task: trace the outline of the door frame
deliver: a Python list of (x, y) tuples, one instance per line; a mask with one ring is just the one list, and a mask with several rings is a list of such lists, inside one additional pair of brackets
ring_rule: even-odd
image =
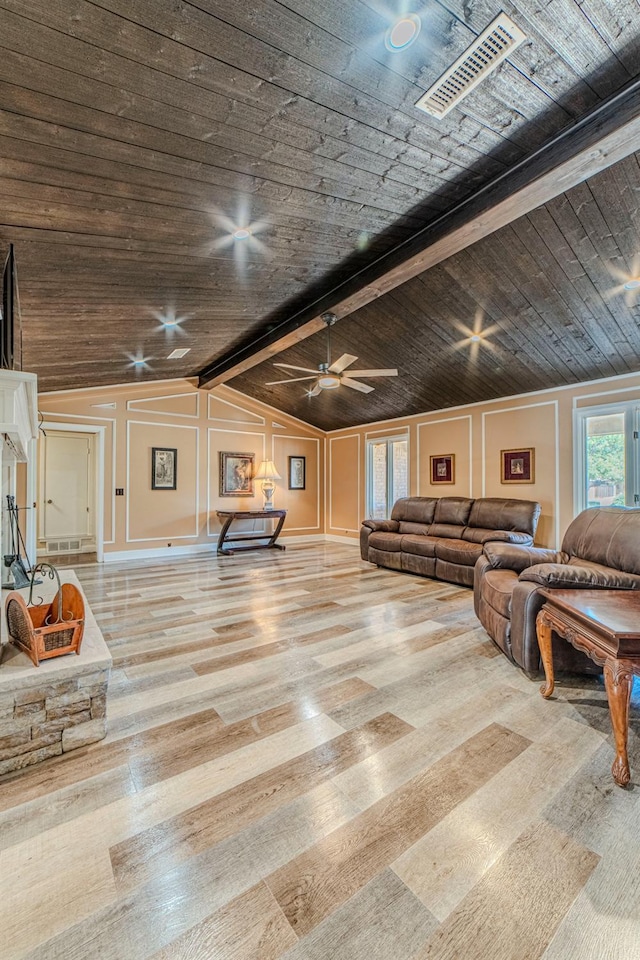
[[(94, 491), (95, 503), (95, 529), (97, 562), (103, 562), (104, 558), (104, 470), (105, 440), (106, 426), (91, 424), (65, 423), (47, 420), (43, 425), (45, 431), (73, 432), (95, 435), (95, 487)], [(29, 464), (27, 483), (27, 489), (34, 491), (33, 501), (37, 500), (34, 493), (37, 488), (38, 467), (37, 458), (33, 457)], [(36, 555), (35, 548), (37, 544), (36, 535), (36, 524), (34, 516), (33, 529), (28, 540), (28, 545), (33, 538), (34, 558)]]

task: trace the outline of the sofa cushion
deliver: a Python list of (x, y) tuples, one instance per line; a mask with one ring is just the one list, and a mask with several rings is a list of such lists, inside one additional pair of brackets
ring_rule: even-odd
[(562, 549), (572, 556), (618, 570), (640, 575), (640, 508), (606, 507), (586, 509), (574, 519), (567, 529), (563, 540)]
[(371, 534), (369, 538), (369, 545), (375, 549), (387, 552), (399, 552), (401, 549), (402, 535), (398, 533), (380, 531), (376, 531)]
[(514, 586), (518, 581), (518, 575), (513, 571), (500, 569), (496, 570), (488, 569), (483, 576), (482, 599), (487, 603), (498, 613), (507, 619), (511, 618), (512, 594)]
[(393, 520), (430, 524), (433, 522), (437, 498), (420, 497), (400, 498), (394, 505), (391, 515)]
[(541, 510), (540, 504), (534, 501), (504, 498), (479, 498), (474, 501), (469, 514), (468, 526), (495, 530), (510, 531), (520, 531), (534, 536)]
[(461, 564), (467, 566), (473, 566), (482, 553), (482, 545), (461, 540), (453, 539), (437, 539), (435, 542), (435, 555), (437, 558), (450, 563)]
[(532, 535), (516, 531), (494, 530), (486, 528), (476, 528), (467, 526), (463, 532), (462, 539), (483, 544), (493, 542), (504, 542), (525, 545), (529, 545), (533, 543)]
[(428, 557), (420, 556), (404, 552), (400, 553), (401, 563), (401, 569), (406, 572), (428, 577), (435, 577), (436, 560), (432, 557)]
[(402, 538), (402, 544), (401, 548), (403, 553), (419, 556), (432, 558), (435, 557), (435, 549), (438, 539), (429, 536), (417, 535), (407, 535)]
[(603, 565), (576, 560), (567, 564), (545, 563), (534, 565), (520, 573), (520, 580), (537, 583), (549, 587), (560, 587), (590, 589), (619, 589), (623, 590), (640, 589), (640, 576), (623, 572)]
[(432, 524), (429, 529), (429, 535), (434, 537), (456, 539), (462, 539), (462, 535), (464, 531), (464, 527), (458, 525), (441, 523), (443, 524)]
[(443, 497), (437, 501), (435, 509), (434, 524), (451, 524), (464, 527), (467, 524), (472, 505), (474, 501), (470, 498), (456, 497)]
[(412, 534), (425, 536), (429, 534), (430, 524), (423, 524), (414, 522), (400, 521), (398, 525), (400, 533), (407, 534)]

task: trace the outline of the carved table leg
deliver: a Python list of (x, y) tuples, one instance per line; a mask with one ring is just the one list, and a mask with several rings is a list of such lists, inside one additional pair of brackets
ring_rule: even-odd
[(540, 610), (536, 622), (538, 643), (545, 673), (545, 683), (540, 688), (541, 695), (547, 699), (551, 697), (554, 689), (554, 675), (552, 649), (552, 629), (545, 616), (544, 610)]
[(627, 748), (629, 713), (629, 708), (633, 679), (632, 665), (630, 661), (608, 658), (604, 665), (604, 678), (615, 742), (616, 752), (616, 757), (612, 766), (612, 774), (614, 780), (618, 786), (626, 786), (630, 780), (630, 770), (628, 761)]

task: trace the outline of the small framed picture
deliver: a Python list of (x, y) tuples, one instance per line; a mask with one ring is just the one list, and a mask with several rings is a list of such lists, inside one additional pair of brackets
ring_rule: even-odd
[(151, 478), (151, 486), (152, 490), (177, 490), (177, 448), (162, 448), (152, 447)]
[(220, 475), (219, 496), (224, 497), (254, 497), (254, 454), (247, 454), (221, 451), (219, 455), (220, 461)]
[(501, 483), (535, 483), (535, 478), (534, 460), (535, 458), (535, 448), (520, 448), (522, 449), (501, 450)]
[(294, 490), (304, 490), (306, 487), (306, 457), (302, 456), (288, 456), (288, 488)]
[(431, 456), (430, 461), (431, 484), (451, 484), (455, 483), (455, 454)]

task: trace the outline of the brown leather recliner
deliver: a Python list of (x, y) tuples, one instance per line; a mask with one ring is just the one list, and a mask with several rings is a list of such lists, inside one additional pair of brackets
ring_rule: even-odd
[[(586, 509), (574, 519), (566, 531), (560, 551), (496, 543), (485, 544), (483, 555), (475, 564), (474, 587), (475, 611), (489, 636), (504, 653), (532, 677), (540, 672), (541, 664), (536, 631), (536, 617), (545, 600), (538, 591), (542, 587), (571, 589), (640, 589), (640, 510), (622, 507)], [(598, 673), (602, 670), (587, 657), (567, 643), (555, 643), (554, 662), (557, 669), (583, 673)]]

